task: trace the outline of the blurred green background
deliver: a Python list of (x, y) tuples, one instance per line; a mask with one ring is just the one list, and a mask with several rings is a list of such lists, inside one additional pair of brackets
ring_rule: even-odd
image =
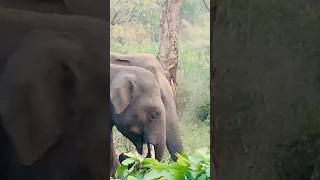
[[(179, 62), (177, 76), (178, 80), (177, 95), (177, 105), (180, 127), (184, 148), (188, 152), (192, 152), (196, 149), (210, 146), (210, 111), (210, 88), (210, 14), (203, 1), (193, 0), (183, 0), (181, 8), (181, 16), (179, 38)], [(159, 43), (160, 21), (163, 1), (159, 0), (111, 0), (110, 25), (110, 51), (121, 53), (149, 53), (157, 55), (159, 48)], [(114, 128), (114, 140), (117, 153), (122, 152), (131, 151), (134, 149), (132, 144), (127, 140)], [(163, 161), (170, 161), (170, 157), (167, 151)], [(209, 7), (209, 1), (205, 1)]]

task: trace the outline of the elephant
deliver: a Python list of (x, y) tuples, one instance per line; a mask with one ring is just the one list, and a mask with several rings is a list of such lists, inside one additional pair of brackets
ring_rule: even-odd
[(106, 21), (107, 19), (107, 9), (108, 5), (106, 0), (0, 0), (0, 6), (9, 8), (13, 8), (21, 10), (25, 10), (38, 12), (45, 13), (53, 13), (64, 14), (75, 15), (88, 16), (102, 19)]
[(113, 123), (120, 132), (134, 144), (138, 153), (143, 155), (143, 146), (146, 145), (148, 150), (144, 153), (149, 157), (153, 157), (160, 161), (164, 154), (166, 138), (166, 110), (161, 97), (160, 85), (158, 83), (155, 76), (149, 71), (140, 67), (133, 67), (111, 64), (110, 65), (110, 96), (112, 104), (114, 107), (114, 114)]
[(0, 180), (81, 180), (104, 179), (110, 176), (107, 166), (110, 138), (107, 131), (107, 127), (111, 126), (111, 118), (108, 95), (109, 77), (107, 66), (107, 45), (106, 22), (98, 19), (77, 16), (53, 15), (0, 7), (0, 118)]
[(161, 65), (155, 56), (151, 54), (142, 53), (138, 54), (122, 54), (110, 52), (110, 64), (117, 64), (127, 66), (136, 66), (144, 68), (152, 72), (155, 76), (160, 86), (162, 100), (164, 104), (166, 112), (166, 137), (167, 135), (166, 143), (167, 147), (172, 159), (176, 162), (177, 158), (176, 153), (180, 153), (183, 151), (183, 147), (179, 128), (178, 123), (178, 117), (175, 102), (174, 102), (172, 90), (169, 82), (165, 75), (165, 72)]

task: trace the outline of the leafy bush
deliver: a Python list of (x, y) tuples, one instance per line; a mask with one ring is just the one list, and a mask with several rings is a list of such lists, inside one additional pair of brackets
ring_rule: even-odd
[(210, 103), (207, 103), (203, 105), (198, 108), (197, 114), (197, 118), (202, 121), (209, 121), (210, 111)]
[(177, 154), (178, 160), (173, 163), (167, 163), (159, 162), (155, 159), (149, 158), (143, 158), (139, 155), (131, 153), (125, 153), (125, 155), (129, 157), (123, 161), (122, 161), (121, 165), (117, 168), (116, 175), (119, 178), (127, 180), (140, 180), (144, 179), (151, 180), (155, 179), (158, 180), (174, 180), (178, 179), (199, 180), (206, 180), (210, 179), (210, 156), (208, 148), (203, 148), (197, 150), (189, 156), (184, 152), (181, 154)]

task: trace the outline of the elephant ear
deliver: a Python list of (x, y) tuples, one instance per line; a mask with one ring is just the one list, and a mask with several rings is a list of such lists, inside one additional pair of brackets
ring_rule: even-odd
[(120, 72), (122, 73), (118, 73), (116, 77), (112, 80), (110, 87), (110, 95), (111, 101), (114, 107), (117, 114), (119, 114), (123, 112), (129, 105), (134, 99), (134, 92), (135, 84), (134, 82), (135, 76), (124, 72), (125, 73)]
[(132, 66), (131, 62), (129, 60), (123, 59), (113, 59), (111, 63), (116, 64), (128, 66)]
[(117, 64), (121, 65), (132, 66), (131, 62), (130, 60), (123, 57), (119, 54), (115, 53), (110, 53), (110, 63), (113, 64)]
[[(32, 34), (24, 40), (19, 49), (14, 52), (8, 60), (0, 81), (0, 115), (2, 118), (2, 125), (13, 145), (19, 161), (24, 165), (31, 165), (45, 154), (47, 150), (57, 143), (64, 132), (65, 128), (71, 123), (73, 109), (71, 107), (72, 99), (75, 94), (74, 90), (76, 74), (71, 64), (66, 64), (65, 58), (72, 59), (69, 53), (78, 48), (73, 44), (62, 41), (40, 33), (35, 36)], [(55, 58), (47, 55), (52, 53)], [(58, 63), (57, 58), (61, 60)], [(66, 47), (65, 43), (69, 46)]]

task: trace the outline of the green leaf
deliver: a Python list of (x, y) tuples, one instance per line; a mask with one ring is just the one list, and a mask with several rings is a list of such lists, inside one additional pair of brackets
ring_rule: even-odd
[(143, 165), (145, 167), (151, 168), (162, 169), (165, 164), (163, 163), (161, 163), (155, 159), (151, 158), (146, 158), (145, 160), (144, 158)]
[(144, 179), (153, 180), (151, 179), (156, 179), (160, 178), (158, 179), (171, 180), (175, 180), (177, 179), (173, 177), (171, 173), (166, 170), (162, 170), (160, 171), (153, 169), (151, 171), (147, 173), (144, 177)]
[(124, 153), (124, 155), (128, 156), (128, 157), (133, 159), (137, 161), (141, 161), (139, 162), (143, 161), (143, 156), (138, 154), (135, 154), (131, 152), (127, 152), (129, 153)]
[(132, 170), (134, 170), (137, 163), (136, 163), (127, 171), (130, 173), (134, 171)]
[(191, 163), (194, 164), (199, 164), (201, 161), (198, 159), (192, 156), (189, 156), (188, 158)]
[(187, 172), (187, 170), (180, 170), (174, 169), (176, 170), (170, 170), (171, 173), (174, 179), (185, 179), (185, 176)]
[(162, 172), (163, 178), (165, 178), (167, 180), (176, 180), (170, 173), (166, 171), (162, 171), (161, 174)]
[(152, 158), (146, 158), (145, 160), (144, 158), (143, 164), (148, 164), (157, 165), (161, 163), (157, 160)]
[(128, 167), (124, 165), (120, 165), (120, 167), (119, 165), (116, 171), (116, 176), (118, 177), (122, 177), (123, 176), (125, 171), (127, 168)]
[(206, 171), (206, 175), (207, 177), (211, 177), (210, 174), (210, 168), (207, 168)]
[[(129, 157), (123, 161), (121, 165), (117, 168), (116, 175), (127, 180), (135, 179), (136, 180), (150, 179), (150, 180), (154, 179), (159, 180), (159, 179), (166, 180), (184, 180), (182, 179), (190, 180), (194, 180), (198, 179), (203, 180), (210, 179), (210, 157), (209, 152), (207, 148), (197, 150), (189, 156), (184, 152), (177, 154), (178, 158), (176, 162), (170, 163), (166, 163), (160, 162), (155, 159), (149, 158), (144, 159), (140, 156), (133, 153), (124, 153)], [(130, 169), (127, 168), (131, 165)]]
[(123, 154), (129, 157), (134, 159), (136, 156), (134, 153), (130, 152), (126, 153)]
[(137, 178), (133, 176), (129, 176), (128, 175), (127, 180), (137, 180)]
[(204, 162), (209, 162), (210, 160), (210, 154), (208, 148), (202, 148), (197, 150), (191, 155), (200, 160), (206, 161)]
[(194, 178), (191, 172), (190, 171), (186, 171), (185, 174), (185, 179), (190, 180), (194, 180)]
[(188, 159), (187, 160), (187, 156), (186, 159), (184, 156), (177, 153), (177, 158), (178, 156), (177, 162), (179, 165), (189, 167), (190, 165), (190, 163)]
[(200, 165), (204, 167), (210, 167), (210, 165), (206, 162), (201, 162)]
[(139, 174), (136, 176), (137, 180), (143, 180), (144, 179), (144, 175), (143, 174)]
[(149, 180), (156, 179), (164, 176), (158, 171), (154, 169), (151, 170), (151, 171), (146, 174), (145, 174), (144, 178), (147, 179), (151, 179)]
[(208, 177), (204, 174), (203, 174), (197, 179), (200, 180), (206, 180), (207, 178)]
[(135, 160), (131, 158), (128, 158), (124, 160), (124, 162), (123, 160), (121, 164), (124, 165), (128, 166), (129, 165), (135, 162)]

